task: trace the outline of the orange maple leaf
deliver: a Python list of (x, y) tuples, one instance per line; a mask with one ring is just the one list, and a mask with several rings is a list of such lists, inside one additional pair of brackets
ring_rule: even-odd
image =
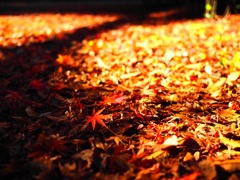
[(107, 119), (111, 117), (111, 115), (107, 114), (109, 115), (104, 115), (100, 113), (104, 110), (104, 109), (105, 108), (101, 109), (96, 112), (95, 113), (95, 109), (93, 109), (92, 114), (92, 116), (87, 116), (87, 120), (85, 124), (86, 125), (87, 125), (91, 122), (93, 130), (95, 129), (96, 123), (97, 122), (101, 125), (107, 128), (108, 130), (108, 128), (104, 122), (103, 119)]
[(64, 55), (58, 54), (58, 59), (57, 57), (56, 61), (58, 64), (67, 65), (71, 66), (75, 64), (73, 63), (75, 63), (73, 58), (69, 55)]
[(119, 93), (121, 94), (113, 94), (109, 96), (104, 96), (102, 97), (103, 101), (102, 103), (106, 105), (116, 104), (118, 103), (122, 103), (127, 97), (128, 96), (124, 96), (123, 93)]

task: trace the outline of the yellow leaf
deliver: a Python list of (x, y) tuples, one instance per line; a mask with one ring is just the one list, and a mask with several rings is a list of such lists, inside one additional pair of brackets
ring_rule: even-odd
[(228, 80), (233, 81), (237, 80), (238, 79), (240, 75), (240, 71), (235, 71), (237, 72), (231, 72), (228, 76)]
[(236, 68), (239, 69), (240, 69), (240, 52), (236, 52), (236, 53), (233, 58), (232, 64), (231, 65)]
[(189, 152), (187, 152), (183, 159), (184, 162), (190, 161), (194, 159), (194, 156)]
[(231, 149), (233, 149), (240, 148), (240, 141), (228, 138), (224, 136), (223, 135), (219, 130), (218, 133), (219, 131), (220, 141), (221, 143), (229, 147), (231, 147)]
[(156, 158), (165, 154), (166, 152), (167, 154), (167, 152), (160, 149), (160, 150), (157, 151), (145, 157), (146, 158), (143, 158), (148, 160)]
[(205, 67), (205, 72), (210, 75), (212, 75), (212, 69), (210, 65), (208, 63)]
[(217, 91), (221, 90), (221, 88), (225, 82), (226, 80), (226, 78), (220, 78), (220, 80), (213, 84), (212, 84), (209, 86), (207, 88), (210, 94), (212, 94)]
[(170, 137), (165, 140), (163, 144), (165, 148), (168, 147), (173, 146), (177, 146), (178, 144), (178, 140), (176, 135), (174, 135)]
[(201, 53), (199, 54), (200, 58), (199, 56), (200, 60), (202, 60), (206, 59), (207, 55), (206, 53)]
[(226, 117), (230, 117), (234, 116), (238, 117), (240, 115), (236, 114), (236, 110), (231, 109), (227, 108), (229, 109), (225, 109), (220, 111), (219, 110), (220, 116)]
[(119, 77), (122, 79), (126, 79), (137, 76), (142, 73), (138, 72), (134, 72), (132, 73), (124, 74)]
[[(240, 151), (232, 150), (231, 151), (231, 156), (240, 156)], [(222, 153), (227, 154), (229, 153), (229, 150), (223, 150)]]
[(229, 108), (227, 109), (226, 109), (218, 111), (219, 115), (224, 118), (228, 121), (230, 122), (234, 122), (237, 121), (237, 120), (240, 116), (240, 115), (235, 112), (237, 111), (230, 108)]
[(173, 94), (169, 95), (169, 100), (175, 102), (177, 102), (179, 99), (177, 95), (178, 94)]
[(117, 145), (119, 145), (119, 142), (121, 142), (121, 139), (117, 136), (115, 136), (114, 140)]

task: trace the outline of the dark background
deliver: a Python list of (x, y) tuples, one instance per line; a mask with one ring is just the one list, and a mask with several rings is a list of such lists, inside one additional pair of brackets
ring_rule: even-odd
[(51, 12), (58, 11), (73, 11), (82, 12), (86, 11), (91, 12), (99, 12), (103, 11), (108, 12), (119, 12), (117, 11), (126, 12), (137, 12), (141, 13), (142, 12), (162, 10), (170, 9), (174, 8), (183, 7), (187, 9), (193, 13), (197, 13), (201, 14), (204, 10), (204, 6), (205, 0), (0, 0), (0, 13), (12, 12), (21, 11), (53, 11)]
[[(205, 0), (0, 0), (0, 14), (4, 14), (8, 13), (8, 14), (19, 11), (23, 12), (27, 12), (32, 11), (32, 12), (43, 11), (52, 11), (50, 12), (59, 11), (63, 11), (86, 12), (120, 12), (127, 13), (132, 12), (145, 13), (150, 11), (154, 11), (170, 9), (177, 8), (184, 8), (187, 14), (192, 14), (192, 16), (199, 16), (199, 17), (203, 16), (205, 9)], [(236, 8), (232, 7), (239, 3), (240, 5), (240, 0), (218, 0), (217, 13), (223, 15), (228, 1), (231, 5), (232, 3), (231, 13), (237, 13)]]

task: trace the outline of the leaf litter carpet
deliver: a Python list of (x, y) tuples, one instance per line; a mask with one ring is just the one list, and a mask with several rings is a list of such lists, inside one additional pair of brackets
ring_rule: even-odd
[(149, 14), (144, 17), (120, 15), (62, 14), (43, 13), (0, 16), (0, 86), (0, 153), (0, 179), (159, 179), (193, 180), (198, 179), (229, 179), (234, 180), (240, 178), (240, 76), (240, 15), (232, 15), (225, 18), (185, 20), (176, 20), (169, 18), (163, 12)]

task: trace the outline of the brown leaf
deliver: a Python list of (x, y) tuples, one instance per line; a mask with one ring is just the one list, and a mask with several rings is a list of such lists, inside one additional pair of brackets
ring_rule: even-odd
[(36, 113), (34, 109), (32, 107), (28, 106), (28, 108), (27, 106), (25, 110), (29, 117), (36, 117)]
[(81, 159), (87, 162), (87, 166), (85, 167), (90, 168), (93, 162), (93, 159), (94, 149), (86, 149), (84, 150), (83, 150), (79, 153), (74, 154), (72, 157), (72, 158), (77, 159)]

